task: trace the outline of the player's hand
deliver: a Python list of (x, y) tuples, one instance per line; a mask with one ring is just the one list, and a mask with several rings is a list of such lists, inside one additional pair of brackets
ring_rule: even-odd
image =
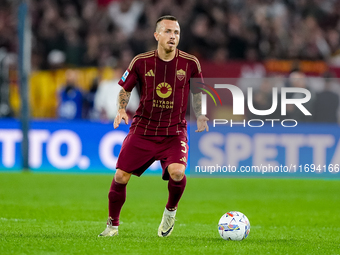
[(122, 120), (123, 119), (124, 119), (126, 124), (128, 124), (128, 116), (125, 110), (123, 109), (119, 109), (116, 116), (113, 124), (115, 130), (118, 126), (119, 126)]
[(206, 116), (202, 115), (200, 115), (197, 119), (197, 130), (194, 132), (201, 132), (205, 130), (206, 130), (208, 133), (209, 129), (207, 122), (209, 120)]

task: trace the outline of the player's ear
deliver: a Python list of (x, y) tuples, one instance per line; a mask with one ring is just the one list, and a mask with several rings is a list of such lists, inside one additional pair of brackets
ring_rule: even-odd
[(158, 32), (154, 32), (154, 36), (157, 42), (159, 39), (158, 40), (159, 35)]

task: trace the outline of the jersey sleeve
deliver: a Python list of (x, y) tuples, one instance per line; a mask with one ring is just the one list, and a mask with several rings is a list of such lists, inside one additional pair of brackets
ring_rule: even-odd
[(134, 88), (138, 81), (138, 75), (137, 75), (135, 59), (133, 59), (130, 64), (128, 68), (124, 73), (120, 80), (119, 80), (118, 84), (123, 87), (125, 91), (130, 92), (131, 92), (133, 88)]
[[(200, 82), (203, 83), (204, 83), (201, 67), (199, 62), (197, 58), (195, 56), (195, 60), (192, 63), (192, 74), (191, 78), (199, 78)], [(204, 85), (196, 84), (190, 84), (190, 89), (193, 94), (194, 94), (198, 93), (203, 92), (198, 88), (201, 87)]]

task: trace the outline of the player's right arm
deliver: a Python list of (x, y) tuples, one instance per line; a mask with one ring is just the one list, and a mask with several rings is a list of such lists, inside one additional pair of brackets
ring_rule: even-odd
[(125, 123), (128, 124), (128, 116), (126, 112), (126, 108), (130, 98), (132, 90), (137, 83), (138, 82), (138, 78), (136, 68), (136, 61), (138, 60), (138, 56), (136, 56), (131, 62), (127, 70), (126, 70), (118, 83), (122, 88), (119, 93), (117, 102), (118, 106), (118, 109), (116, 117), (114, 121), (113, 125), (115, 129), (119, 126), (122, 120), (124, 119)]
[(130, 98), (131, 94), (131, 92), (127, 92), (124, 88), (122, 88), (119, 93), (117, 102), (118, 106), (118, 111), (116, 117), (114, 121), (114, 129), (116, 129), (119, 125), (121, 122), (123, 118), (125, 122), (127, 125), (128, 123), (128, 116), (126, 112), (126, 108)]

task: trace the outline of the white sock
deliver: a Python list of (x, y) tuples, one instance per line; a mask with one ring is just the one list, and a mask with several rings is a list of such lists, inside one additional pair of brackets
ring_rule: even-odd
[(172, 211), (170, 211), (166, 208), (165, 207), (164, 214), (169, 216), (174, 217), (176, 214), (177, 209)]

